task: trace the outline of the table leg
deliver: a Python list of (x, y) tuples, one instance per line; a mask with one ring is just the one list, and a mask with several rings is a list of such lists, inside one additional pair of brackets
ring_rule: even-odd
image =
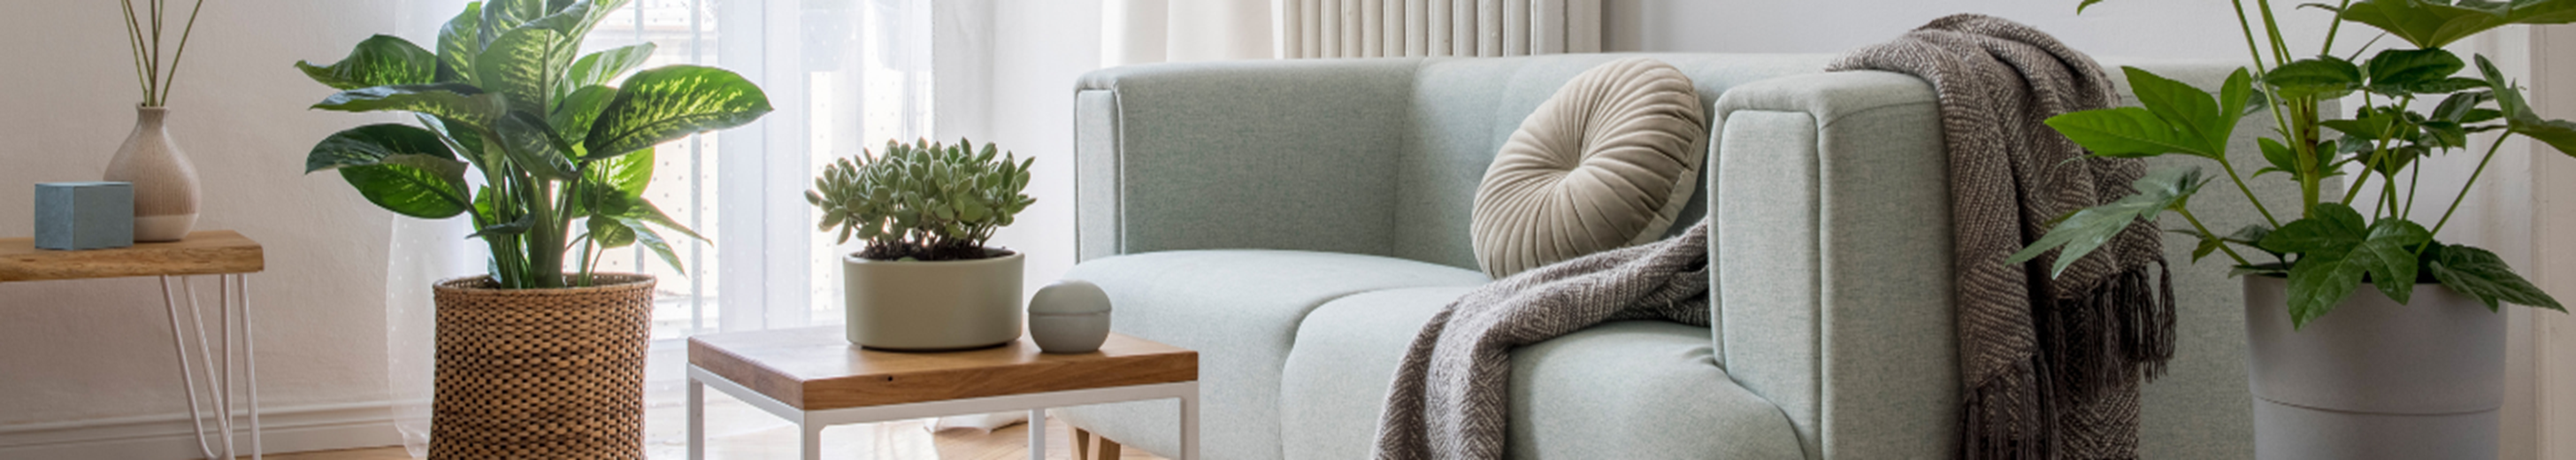
[(705, 430), (704, 398), (705, 384), (692, 376), (688, 378), (686, 394), (687, 426), (687, 459), (692, 460), (703, 460), (705, 456), (705, 445), (707, 441)]
[(1197, 387), (1194, 383), (1180, 399), (1181, 435), (1180, 440), (1181, 460), (1199, 460), (1199, 396)]
[(1029, 436), (1029, 459), (1034, 460), (1045, 460), (1046, 454), (1047, 423), (1045, 409), (1031, 409), (1029, 413), (1029, 418), (1027, 423)]
[(248, 399), (251, 451), (253, 460), (261, 460), (264, 453), (262, 445), (257, 378), (257, 368), (255, 358), (255, 342), (252, 328), (248, 274), (237, 274), (232, 276), (237, 286), (237, 293), (242, 319), (241, 325), (243, 336), (243, 357), (245, 364), (245, 388)]
[(825, 426), (820, 424), (809, 424), (807, 425), (800, 425), (802, 449), (802, 460), (821, 460), (821, 433)]
[[(196, 435), (202, 454), (207, 458), (217, 458), (212, 445), (206, 437), (200, 405), (197, 399), (198, 387), (194, 379), (194, 367), (189, 365), (190, 357), (185, 348), (186, 336), (179, 314), (179, 303), (170, 285), (171, 276), (161, 276), (160, 280), (166, 306), (170, 316), (174, 348), (183, 376), (183, 387), (187, 399), (192, 427), (192, 433)], [(200, 336), (202, 337), (202, 323), (197, 323)], [(181, 282), (185, 284), (185, 278), (181, 278)]]

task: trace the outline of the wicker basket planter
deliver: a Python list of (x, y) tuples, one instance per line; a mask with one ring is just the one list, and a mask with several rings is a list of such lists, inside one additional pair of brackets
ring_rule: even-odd
[(596, 287), (556, 289), (496, 290), (488, 277), (455, 278), (436, 284), (436, 355), (430, 455), (432, 459), (519, 459), (524, 458), (643, 459), (643, 377), (655, 278), (645, 275), (600, 273)]

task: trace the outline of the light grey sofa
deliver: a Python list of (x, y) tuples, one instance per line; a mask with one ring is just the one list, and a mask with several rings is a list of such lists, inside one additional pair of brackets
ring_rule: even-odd
[[(1087, 74), (1077, 92), (1079, 258), (1069, 277), (1098, 283), (1112, 296), (1116, 331), (1201, 351), (1203, 454), (1213, 460), (1366, 458), (1394, 366), (1422, 323), (1456, 296), (1490, 280), (1475, 270), (1468, 231), (1473, 193), (1492, 156), (1527, 114), (1573, 76), (1616, 55), (1561, 55), (1544, 57), (1257, 61), (1130, 66)], [(1715, 215), (1713, 328), (1650, 321), (1607, 324), (1513, 352), (1509, 451), (1512, 458), (1941, 458), (1955, 455), (1959, 387), (1952, 315), (1947, 170), (1931, 87), (1910, 76), (1876, 72), (1821, 73), (1830, 55), (1651, 54), (1693, 78), (1713, 120), (1706, 180), (1681, 222)], [(2168, 240), (2182, 297), (2182, 344), (2171, 374), (2148, 387), (2144, 454), (2153, 459), (2250, 457), (2249, 399), (2245, 396), (2241, 290), (2219, 264), (2190, 265), (2190, 240)], [(1061, 409), (1056, 416), (1128, 445), (1168, 455), (1177, 447), (1175, 402), (1149, 402)], [(2202, 63), (2145, 67), (2211, 88), (2230, 66)], [(2246, 223), (2242, 200), (2212, 192), (2195, 205), (2228, 208), (2218, 220)], [(2249, 117), (2238, 139), (2267, 129), (2269, 117)]]

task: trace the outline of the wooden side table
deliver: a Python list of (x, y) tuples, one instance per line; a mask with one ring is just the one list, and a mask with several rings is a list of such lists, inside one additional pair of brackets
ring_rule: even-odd
[[(206, 458), (236, 458), (233, 412), (237, 396), (247, 396), (249, 451), (255, 460), (262, 455), (254, 350), (248, 299), (248, 274), (264, 271), (264, 249), (256, 242), (233, 231), (198, 231), (177, 242), (141, 243), (125, 248), (73, 251), (35, 249), (33, 238), (0, 239), (0, 282), (89, 279), (152, 276), (159, 277), (172, 328), (174, 348), (178, 355), (195, 435)], [(209, 347), (203, 312), (187, 277), (193, 275), (217, 275), (219, 348)], [(221, 443), (209, 438), (198, 397), (201, 387), (208, 395)], [(205, 386), (199, 386), (196, 377), (201, 370), (207, 377)], [(235, 368), (233, 355), (241, 356), (241, 367)], [(187, 307), (186, 320), (180, 315), (183, 300)], [(244, 377), (235, 387), (234, 374)], [(175, 293), (170, 281), (180, 280)], [(193, 329), (193, 354), (188, 331)], [(240, 334), (238, 344), (234, 335), (237, 326)]]
[(1044, 354), (1027, 338), (997, 348), (941, 353), (910, 353), (869, 350), (848, 343), (840, 326), (702, 335), (689, 339), (689, 459), (704, 459), (704, 388), (710, 386), (800, 426), (803, 459), (820, 459), (820, 431), (828, 425), (889, 421), (945, 415), (1030, 410), (1030, 458), (1045, 459), (1045, 408), (1170, 398), (1180, 400), (1181, 460), (1198, 460), (1198, 379), (1197, 352), (1114, 333), (1097, 352), (1082, 354)]

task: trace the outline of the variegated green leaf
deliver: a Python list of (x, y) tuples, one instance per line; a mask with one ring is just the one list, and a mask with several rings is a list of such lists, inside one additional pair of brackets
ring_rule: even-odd
[(616, 97), (602, 113), (585, 141), (591, 157), (613, 156), (649, 147), (699, 132), (730, 128), (748, 123), (773, 110), (764, 93), (755, 85), (735, 73), (717, 68), (693, 66), (670, 66), (639, 72), (624, 81)]
[(376, 35), (360, 42), (343, 60), (328, 66), (317, 66), (301, 60), (295, 65), (311, 79), (336, 89), (347, 90), (381, 86), (431, 83), (435, 79), (437, 60), (434, 54), (400, 38), (386, 35)]

